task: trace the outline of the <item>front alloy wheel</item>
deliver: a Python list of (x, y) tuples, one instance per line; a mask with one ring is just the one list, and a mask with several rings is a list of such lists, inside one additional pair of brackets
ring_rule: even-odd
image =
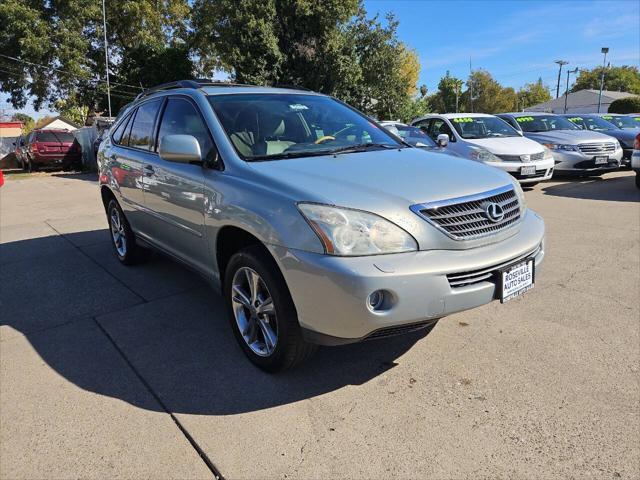
[(111, 199), (108, 204), (107, 209), (107, 215), (113, 246), (117, 257), (120, 262), (126, 265), (130, 265), (144, 261), (148, 256), (149, 251), (137, 245), (135, 235), (118, 203), (115, 199)]
[(268, 289), (259, 274), (249, 267), (242, 267), (236, 271), (233, 279), (232, 290), (232, 297), (233, 311), (238, 328), (248, 347), (256, 354), (263, 357), (271, 355), (274, 351), (278, 342), (277, 321), (273, 301)]

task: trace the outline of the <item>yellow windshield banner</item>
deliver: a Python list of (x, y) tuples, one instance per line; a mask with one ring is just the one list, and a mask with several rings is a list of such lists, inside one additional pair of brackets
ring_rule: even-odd
[(583, 120), (583, 118), (581, 117), (570, 117), (572, 118), (568, 118), (568, 120), (575, 123), (575, 122), (579, 122)]
[(473, 122), (473, 119), (470, 117), (462, 117), (460, 118), (456, 118), (452, 119), (453, 122), (458, 123), (466, 123)]
[(527, 117), (517, 117), (516, 120), (518, 122), (527, 122), (534, 121), (534, 117), (529, 116)]

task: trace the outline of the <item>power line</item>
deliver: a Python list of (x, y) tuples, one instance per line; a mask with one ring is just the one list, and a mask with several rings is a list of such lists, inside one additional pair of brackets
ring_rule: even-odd
[[(14, 57), (3, 54), (0, 54), (0, 58), (1, 57), (14, 61), (38, 67), (43, 69), (56, 71), (68, 75), (75, 77), (74, 78), (93, 82), (108, 83), (104, 80), (100, 79), (86, 79), (79, 77), (75, 74), (70, 72), (53, 67), (24, 60)], [(118, 82), (110, 82), (111, 84), (134, 89), (138, 92), (140, 90), (140, 86), (136, 86)]]

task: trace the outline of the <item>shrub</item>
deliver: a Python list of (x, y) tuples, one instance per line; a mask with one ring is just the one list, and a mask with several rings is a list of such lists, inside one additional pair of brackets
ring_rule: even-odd
[(620, 114), (635, 113), (640, 113), (640, 96), (635, 96), (633, 97), (628, 97), (616, 100), (611, 103), (608, 110), (608, 113), (616, 113)]

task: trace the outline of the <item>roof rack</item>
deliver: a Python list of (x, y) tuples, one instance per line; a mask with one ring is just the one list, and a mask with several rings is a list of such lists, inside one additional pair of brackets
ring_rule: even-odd
[(198, 89), (207, 86), (238, 87), (237, 86), (253, 87), (253, 85), (225, 82), (215, 81), (207, 79), (196, 79), (192, 80), (180, 80), (172, 82), (164, 83), (148, 89), (144, 89), (136, 98), (134, 102), (146, 96), (159, 91), (181, 88), (185, 88)]

